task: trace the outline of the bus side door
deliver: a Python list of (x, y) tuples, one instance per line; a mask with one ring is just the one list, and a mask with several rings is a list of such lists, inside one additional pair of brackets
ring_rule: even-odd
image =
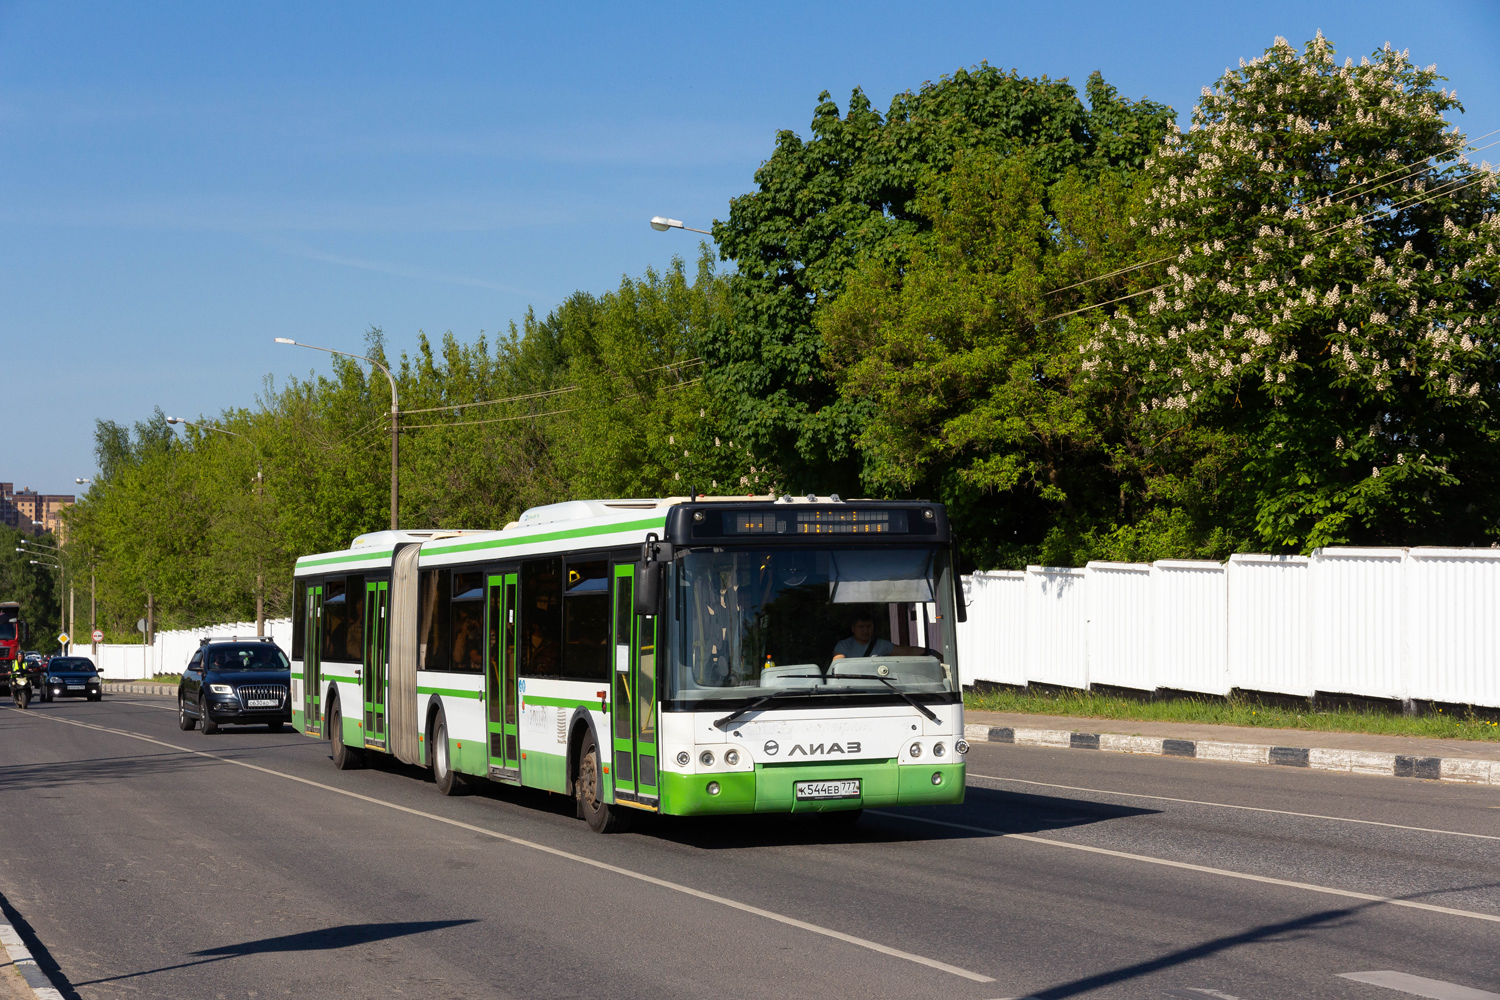
[(613, 786), (616, 800), (654, 808), (658, 800), (656, 714), (657, 683), (656, 618), (635, 615), (633, 593), (635, 564), (619, 564), (614, 569), (614, 624), (613, 691), (611, 701), (612, 758)]
[(319, 585), (308, 585), (306, 607), (304, 667), (304, 706), (305, 734), (312, 736), (322, 735), (321, 699), (321, 672), (323, 587)]
[(364, 689), (365, 745), (384, 749), (387, 739), (386, 714), (389, 643), (389, 581), (366, 582), (365, 607)]
[(517, 654), (516, 605), (517, 595), (517, 573), (487, 577), (486, 608), (486, 709), (489, 746), (488, 763), (492, 777), (520, 781), (518, 737), (516, 658)]

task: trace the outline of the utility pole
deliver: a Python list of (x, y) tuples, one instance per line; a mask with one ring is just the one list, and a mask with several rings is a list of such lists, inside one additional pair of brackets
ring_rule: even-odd
[(95, 571), (91, 560), (90, 575), (90, 616), (91, 650), (96, 663), (98, 655), (98, 642), (93, 638), (93, 634), (97, 629), (96, 600)]
[(147, 672), (146, 679), (150, 679), (149, 664), (150, 649), (154, 644), (154, 601), (151, 593), (147, 591), (147, 629), (145, 635), (147, 654)]
[[(68, 635), (73, 638), (76, 625), (76, 617), (74, 613), (75, 606), (74, 597), (75, 599), (74, 587), (69, 585), (69, 611), (68, 615), (69, 621)], [(67, 652), (71, 655), (71, 647), (74, 643), (70, 642)]]

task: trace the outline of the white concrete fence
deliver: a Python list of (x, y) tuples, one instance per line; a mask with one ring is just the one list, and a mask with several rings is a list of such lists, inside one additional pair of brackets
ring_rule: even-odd
[(1023, 572), (986, 572), (963, 578), (969, 620), (958, 627), (962, 682), (987, 681), (1016, 686), (1037, 683), (1084, 690), (1099, 685), (1149, 691), (1164, 689), (1221, 696), (1237, 690), (1310, 697), (1317, 693), (1500, 707), (1500, 550), (1444, 548), (1324, 548), (1307, 557), (1234, 554), (1227, 563), (1163, 560), (1150, 565), (1092, 562), (1082, 569), (1030, 566)]
[[(257, 634), (254, 621), (220, 624), (197, 629), (158, 631), (153, 645), (131, 644), (98, 644), (96, 654), (88, 643), (74, 643), (71, 655), (87, 657), (94, 661), (107, 680), (130, 680), (146, 678), (159, 673), (180, 673), (203, 637), (253, 637)], [(291, 641), (291, 620), (287, 618), (266, 620), (266, 632), (289, 656)]]

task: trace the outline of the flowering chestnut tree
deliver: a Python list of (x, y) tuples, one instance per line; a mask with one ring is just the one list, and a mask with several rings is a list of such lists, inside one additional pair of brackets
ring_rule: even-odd
[(1171, 442), (1212, 428), (1235, 454), (1241, 525), (1264, 546), (1293, 551), (1340, 542), (1484, 544), (1500, 530), (1496, 281), (1500, 274), (1500, 216), (1494, 175), (1463, 160), (1468, 143), (1443, 113), (1460, 107), (1456, 95), (1441, 89), (1435, 67), (1420, 68), (1389, 46), (1359, 61), (1339, 61), (1321, 33), (1300, 52), (1283, 40), (1204, 91), (1186, 135), (1174, 128), (1144, 169), (1152, 188), (1136, 224), (1179, 248), (1163, 283), (1132, 293), (1080, 348), (1082, 369), (1097, 388), (1129, 403), (1139, 439), (1170, 451)]

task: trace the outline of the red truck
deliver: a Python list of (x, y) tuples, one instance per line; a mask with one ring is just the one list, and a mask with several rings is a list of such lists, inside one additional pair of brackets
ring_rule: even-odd
[(22, 656), (22, 645), (27, 641), (29, 633), (28, 624), (20, 619), (20, 606), (18, 602), (0, 602), (0, 680), (9, 690), (9, 681), (14, 660)]

